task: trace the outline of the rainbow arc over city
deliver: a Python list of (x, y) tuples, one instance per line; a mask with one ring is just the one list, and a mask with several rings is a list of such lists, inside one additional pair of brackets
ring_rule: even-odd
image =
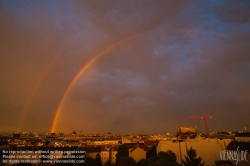
[[(146, 31), (139, 33), (135, 34), (120, 40), (114, 43), (107, 47), (99, 53), (97, 54), (84, 65), (77, 73), (70, 82), (68, 86), (64, 92), (62, 97), (55, 112), (52, 122), (51, 129), (50, 127), (50, 132), (55, 132), (56, 128), (56, 126), (60, 112), (62, 108), (63, 104), (68, 93), (83, 73), (95, 62), (104, 54), (118, 46), (126, 42), (131, 41), (141, 36), (149, 35), (150, 34), (159, 32), (172, 31), (168, 29), (164, 29), (162, 30), (156, 30)], [(182, 31), (181, 29), (180, 31)]]
[(56, 126), (60, 112), (66, 97), (68, 93), (79, 78), (93, 63), (97, 61), (99, 57), (100, 57), (107, 52), (118, 46), (123, 43), (137, 38), (137, 37), (146, 35), (151, 33), (155, 31), (148, 31), (146, 32), (138, 33), (134, 35), (132, 35), (128, 37), (118, 41), (111, 45), (107, 47), (99, 53), (94, 56), (93, 57), (93, 58), (88, 61), (77, 73), (70, 82), (68, 86), (63, 94), (63, 95), (55, 112), (51, 127), (50, 132), (55, 132)]
[[(139, 37), (144, 36), (155, 33), (165, 32), (169, 32), (171, 33), (173, 29), (163, 29), (159, 30), (155, 30), (145, 31), (131, 35), (130, 36), (117, 41), (104, 49), (100, 52), (95, 55), (85, 64), (82, 67), (76, 74), (72, 79), (63, 94), (55, 111), (55, 112), (50, 129), (50, 132), (54, 132), (56, 131), (56, 127), (61, 110), (65, 101), (67, 95), (77, 81), (86, 70), (93, 64), (103, 55), (109, 51), (124, 43), (137, 39)], [(30, 107), (35, 98), (37, 93), (48, 74), (49, 72), (53, 67), (56, 62), (62, 54), (62, 52), (60, 52), (48, 66), (37, 83), (31, 94), (31, 96), (28, 101), (24, 112), (22, 118), (21, 116), (21, 121), (20, 126), (22, 127), (24, 122), (25, 116), (29, 110)], [(179, 31), (180, 33), (184, 30), (180, 29)]]

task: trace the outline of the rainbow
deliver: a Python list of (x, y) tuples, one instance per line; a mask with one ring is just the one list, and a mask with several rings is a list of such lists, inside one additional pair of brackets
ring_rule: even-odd
[(77, 73), (70, 82), (68, 86), (63, 94), (63, 95), (60, 101), (56, 110), (53, 118), (51, 127), (50, 132), (55, 132), (56, 125), (57, 123), (61, 108), (62, 108), (64, 101), (68, 93), (71, 89), (75, 83), (79, 78), (87, 69), (90, 66), (101, 56), (105, 53), (109, 51), (119, 45), (130, 40), (132, 40), (138, 37), (153, 33), (154, 32), (162, 32), (167, 31), (166, 29), (164, 30), (154, 30), (138, 33), (134, 35), (132, 35), (116, 42), (113, 44), (107, 47), (99, 53), (93, 56), (93, 58), (88, 61)]
[(33, 89), (29, 98), (26, 105), (25, 106), (24, 110), (20, 119), (19, 127), (19, 131), (22, 131), (23, 129), (24, 124), (25, 120), (25, 118), (30, 110), (30, 108), (36, 97), (38, 92), (42, 85), (44, 81), (53, 67), (55, 66), (55, 64), (60, 57), (61, 57), (63, 52), (69, 48), (67, 47), (68, 48), (64, 49), (57, 54), (53, 59), (50, 64), (46, 67), (42, 74), (40, 78), (37, 82)]

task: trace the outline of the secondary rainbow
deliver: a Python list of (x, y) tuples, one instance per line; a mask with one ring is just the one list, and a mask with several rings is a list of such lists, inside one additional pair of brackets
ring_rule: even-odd
[(37, 82), (33, 89), (29, 98), (23, 112), (21, 117), (20, 120), (19, 127), (19, 131), (22, 131), (23, 129), (24, 124), (25, 120), (25, 118), (30, 110), (30, 108), (36, 97), (38, 92), (42, 85), (44, 81), (53, 67), (55, 66), (55, 64), (57, 61), (62, 55), (68, 47), (65, 49), (64, 49), (58, 53), (57, 54), (53, 59), (50, 64), (46, 67), (42, 74), (40, 78)]

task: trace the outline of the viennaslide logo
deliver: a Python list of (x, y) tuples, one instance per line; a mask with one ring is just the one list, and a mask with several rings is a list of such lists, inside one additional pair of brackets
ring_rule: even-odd
[(238, 151), (239, 147), (238, 145), (237, 150), (224, 150), (220, 151), (220, 156), (221, 160), (228, 161), (226, 160), (231, 160), (236, 161), (236, 165), (237, 165), (239, 161), (249, 161), (247, 160), (248, 156), (247, 155), (248, 151), (247, 150), (241, 151), (243, 150), (239, 151), (239, 149)]

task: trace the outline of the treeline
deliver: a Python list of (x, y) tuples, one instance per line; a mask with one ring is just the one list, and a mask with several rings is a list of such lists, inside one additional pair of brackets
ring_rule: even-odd
[[(156, 146), (154, 146), (149, 150), (147, 151), (146, 155), (146, 159), (142, 159), (138, 162), (137, 162), (131, 157), (129, 157), (129, 151), (126, 145), (120, 145), (118, 148), (116, 156), (116, 161), (115, 163), (111, 163), (110, 159), (106, 162), (104, 166), (182, 166), (181, 164), (177, 162), (177, 158), (175, 154), (170, 150), (169, 150), (165, 152), (161, 151), (162, 152), (157, 153)], [(183, 157), (186, 159), (181, 162), (185, 166), (204, 166), (205, 162), (202, 163), (202, 158), (197, 156), (196, 150), (192, 149), (192, 146), (187, 152), (187, 156)], [(103, 166), (103, 165), (100, 154), (96, 154), (96, 158), (91, 158), (87, 156), (85, 156), (85, 163), (74, 164), (70, 163), (60, 163), (54, 164), (52, 165), (59, 166), (68, 166), (72, 165), (85, 166)], [(33, 164), (15, 164), (18, 166), (27, 165), (25, 166), (30, 166)], [(4, 166), (3, 162), (0, 166)]]
[[(156, 146), (154, 146), (149, 150), (147, 151), (146, 155), (146, 159), (142, 159), (138, 162), (137, 162), (131, 157), (129, 157), (129, 151), (126, 145), (120, 145), (118, 148), (116, 156), (116, 161), (115, 163), (111, 163), (109, 159), (107, 162), (104, 166), (181, 166), (181, 164), (177, 162), (177, 158), (175, 154), (170, 150), (169, 150), (165, 152), (162, 151), (157, 154)], [(195, 150), (191, 148), (187, 152), (187, 156), (185, 156), (185, 160), (181, 161), (184, 166), (204, 166), (205, 162), (202, 163), (202, 158), (197, 156), (196, 150)], [(86, 159), (85, 166), (102, 166), (100, 155), (96, 155), (98, 156), (94, 159), (87, 157)]]

